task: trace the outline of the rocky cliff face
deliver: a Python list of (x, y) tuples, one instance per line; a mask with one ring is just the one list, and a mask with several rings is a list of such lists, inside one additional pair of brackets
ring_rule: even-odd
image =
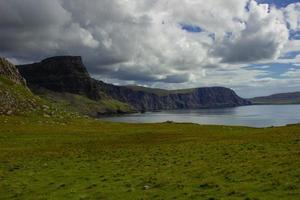
[(0, 56), (0, 75), (4, 76), (14, 82), (14, 83), (21, 84), (25, 85), (25, 81), (17, 69), (14, 65), (4, 58), (1, 58)]
[(44, 88), (57, 92), (66, 92), (76, 94), (84, 95), (94, 100), (99, 100), (100, 96), (96, 84), (90, 77), (82, 61), (81, 57), (71, 56), (61, 56), (59, 57), (54, 57), (46, 59), (40, 62), (26, 65), (21, 65), (17, 66), (17, 67), (24, 78), (26, 79), (29, 86), (30, 87), (36, 86)]
[(105, 98), (113, 99), (132, 105), (135, 109), (140, 111), (159, 110), (182, 109), (214, 108), (219, 107), (232, 107), (252, 104), (247, 100), (243, 99), (236, 95), (235, 92), (230, 89), (221, 87), (201, 88), (193, 89), (183, 92), (169, 91), (165, 91), (163, 95), (151, 92), (151, 89), (145, 91), (141, 90), (136, 90), (123, 86), (117, 86), (105, 83), (101, 81), (95, 80), (90, 77), (80, 57), (75, 57), (66, 56), (62, 57), (55, 57), (44, 60), (41, 62), (27, 65), (17, 66), (22, 75), (27, 81), (30, 87), (40, 87), (57, 92), (65, 92), (84, 95), (94, 100)]
[(177, 92), (179, 93), (171, 92), (169, 94), (159, 95), (158, 94), (141, 91), (137, 91), (123, 86), (116, 86), (104, 83), (99, 81), (98, 83), (100, 88), (107, 94), (120, 101), (127, 102), (132, 105), (138, 110), (143, 111), (152, 110), (160, 110), (183, 109), (193, 109), (208, 108), (231, 107), (249, 105), (251, 104), (251, 102), (240, 97), (232, 90), (227, 88), (221, 87), (199, 88), (191, 90), (187, 92)]

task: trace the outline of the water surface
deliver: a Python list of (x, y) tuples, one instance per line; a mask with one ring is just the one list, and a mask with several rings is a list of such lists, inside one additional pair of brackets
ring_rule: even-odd
[(246, 106), (231, 108), (208, 109), (186, 110), (177, 110), (156, 112), (152, 112), (132, 114), (110, 117), (104, 117), (101, 119), (115, 122), (140, 123), (152, 123), (169, 121), (194, 123), (203, 124), (230, 125), (236, 125), (256, 127), (283, 126), (289, 124), (300, 123), (300, 105), (255, 105), (251, 106)]

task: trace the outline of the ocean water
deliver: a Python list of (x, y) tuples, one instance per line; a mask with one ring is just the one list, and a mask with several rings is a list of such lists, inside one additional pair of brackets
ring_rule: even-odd
[(187, 110), (177, 110), (154, 112), (140, 113), (117, 116), (107, 117), (102, 117), (101, 120), (117, 122), (136, 123), (151, 123), (171, 121), (176, 122), (182, 122), (202, 124), (227, 125), (241, 126), (258, 127), (283, 126), (289, 124), (300, 123), (300, 105), (254, 105), (250, 106), (246, 106), (230, 108), (207, 109)]

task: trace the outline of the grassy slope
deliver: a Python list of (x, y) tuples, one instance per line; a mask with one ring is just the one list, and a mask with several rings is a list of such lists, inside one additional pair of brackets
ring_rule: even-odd
[(43, 104), (42, 100), (33, 95), (25, 86), (21, 84), (17, 84), (10, 80), (6, 77), (0, 75), (0, 114), (9, 112), (16, 113), (33, 110), (38, 106)]
[(67, 111), (64, 104), (51, 103), (45, 99), (39, 97), (35, 95), (25, 86), (21, 84), (17, 84), (13, 82), (6, 77), (0, 75), (0, 117), (2, 114), (9, 115), (17, 115), (21, 117), (26, 117), (30, 116), (31, 117), (36, 116), (36, 118), (40, 118), (46, 116), (48, 118), (52, 117), (56, 118), (67, 117), (76, 118), (80, 117), (79, 113)]
[(50, 102), (57, 104), (66, 109), (73, 112), (78, 112), (84, 114), (93, 116), (97, 116), (97, 113), (114, 113), (123, 112), (127, 113), (134, 112), (134, 110), (132, 107), (125, 103), (108, 98), (100, 99), (102, 100), (96, 101), (92, 100), (82, 95), (79, 95), (67, 93), (59, 93), (51, 91), (44, 89), (35, 89), (34, 92), (36, 94)]
[(88, 119), (47, 119), (36, 116), (22, 117), (12, 116), (8, 117), (0, 116), (0, 199), (107, 199), (174, 199), (231, 199), (298, 199), (300, 195), (300, 126), (291, 126), (278, 128), (258, 129), (239, 127), (207, 126), (188, 124), (127, 124), (111, 123)]

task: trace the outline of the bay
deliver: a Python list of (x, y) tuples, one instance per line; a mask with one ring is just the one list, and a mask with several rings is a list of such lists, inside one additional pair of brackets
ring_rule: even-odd
[(240, 126), (259, 127), (282, 126), (290, 124), (300, 123), (300, 105), (254, 105), (250, 106), (246, 106), (230, 108), (207, 109), (185, 110), (172, 110), (156, 112), (149, 112), (143, 113), (129, 114), (118, 116), (113, 116), (100, 118), (103, 120), (115, 122), (138, 123), (154, 123), (170, 121), (177, 122), (195, 123), (199, 124), (220, 125), (229, 125)]

